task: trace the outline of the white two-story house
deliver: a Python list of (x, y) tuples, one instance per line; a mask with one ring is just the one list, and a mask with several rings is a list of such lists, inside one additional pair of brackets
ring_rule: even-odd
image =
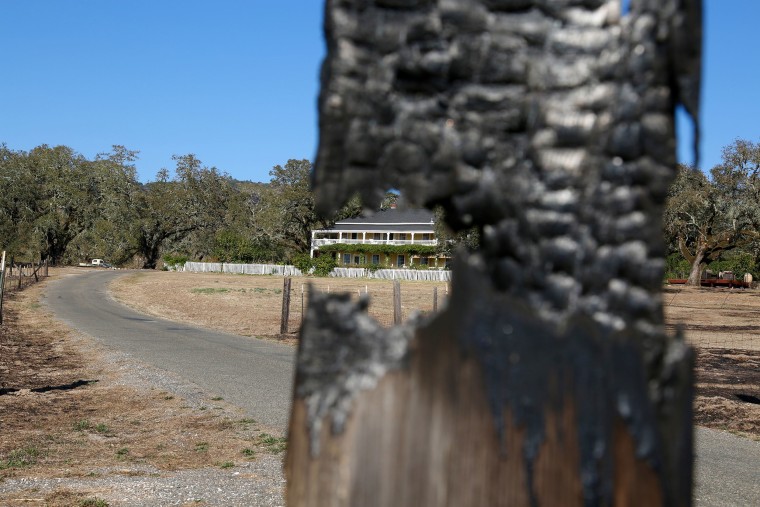
[(312, 231), (311, 257), (328, 254), (334, 257), (340, 266), (351, 267), (369, 266), (419, 268), (442, 268), (448, 266), (449, 258), (436, 253), (438, 242), (435, 231), (434, 213), (424, 209), (390, 209), (380, 211), (369, 217), (352, 218), (339, 221), (332, 228)]

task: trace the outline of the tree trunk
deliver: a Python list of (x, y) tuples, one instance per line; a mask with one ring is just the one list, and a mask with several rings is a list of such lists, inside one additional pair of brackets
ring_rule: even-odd
[(701, 276), (703, 268), (703, 262), (705, 258), (706, 248), (704, 244), (700, 242), (697, 247), (692, 264), (690, 273), (686, 285), (700, 287), (701, 285)]
[(155, 269), (160, 255), (160, 246), (162, 241), (155, 238), (144, 237), (142, 241), (142, 245), (139, 252), (144, 256), (145, 260), (141, 269)]

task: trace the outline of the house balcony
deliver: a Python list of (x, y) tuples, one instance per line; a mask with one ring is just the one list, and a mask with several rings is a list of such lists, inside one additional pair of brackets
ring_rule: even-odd
[(312, 246), (314, 248), (318, 248), (321, 246), (336, 244), (355, 244), (378, 245), (410, 245), (437, 246), (437, 240), (397, 240), (353, 239), (336, 239), (314, 238)]

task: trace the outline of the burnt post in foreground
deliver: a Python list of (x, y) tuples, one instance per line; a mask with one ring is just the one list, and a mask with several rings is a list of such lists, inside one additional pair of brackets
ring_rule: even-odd
[(456, 255), (450, 299), (442, 313), (385, 330), (366, 314), (367, 301), (352, 302), (349, 295), (312, 294), (301, 334), (286, 462), (289, 506), (422, 506), (691, 505), (692, 470), (692, 353), (680, 337), (665, 334), (660, 289), (663, 272), (662, 208), (675, 167), (674, 108), (681, 103), (697, 122), (701, 41), (701, 6), (698, 0), (631, 0), (630, 11), (622, 14), (618, 0), (328, 0), (325, 20), (328, 54), (322, 70), (319, 147), (314, 183), (321, 212), (332, 211), (357, 192), (369, 209), (376, 209), (386, 188), (400, 189), (407, 202), (444, 208), (448, 225), (456, 231), (476, 227), (482, 232), (480, 250)]

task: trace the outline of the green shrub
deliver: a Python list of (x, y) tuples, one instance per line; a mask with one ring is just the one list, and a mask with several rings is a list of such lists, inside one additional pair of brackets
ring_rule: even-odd
[(182, 267), (188, 261), (188, 257), (186, 255), (176, 254), (167, 254), (163, 256), (163, 260), (166, 265), (172, 268)]
[(213, 256), (217, 258), (219, 262), (236, 263), (241, 263), (245, 264), (250, 263), (266, 262), (280, 257), (282, 253), (278, 247), (266, 236), (250, 237), (241, 233), (227, 229), (217, 232), (214, 238), (213, 251)]
[(316, 276), (325, 277), (329, 275), (337, 265), (337, 261), (331, 257), (333, 256), (326, 255), (322, 255), (314, 259), (314, 273)]
[(727, 252), (719, 260), (711, 262), (707, 267), (716, 274), (722, 271), (732, 271), (737, 279), (741, 279), (745, 273), (751, 273), (753, 278), (757, 278), (757, 271), (754, 256), (746, 252)]
[(313, 258), (309, 254), (303, 253), (299, 253), (293, 257), (292, 261), (292, 265), (299, 269), (305, 276), (311, 270), (315, 263)]
[(678, 253), (673, 253), (666, 258), (665, 274), (664, 279), (675, 278), (684, 278), (688, 277), (691, 269), (690, 263), (684, 259), (682, 255)]
[(326, 253), (335, 252), (347, 252), (363, 254), (376, 254), (381, 253), (389, 256), (396, 255), (407, 255), (434, 256), (436, 253), (436, 246), (412, 244), (406, 245), (385, 245), (363, 244), (345, 244), (337, 243), (320, 247), (320, 252)]

